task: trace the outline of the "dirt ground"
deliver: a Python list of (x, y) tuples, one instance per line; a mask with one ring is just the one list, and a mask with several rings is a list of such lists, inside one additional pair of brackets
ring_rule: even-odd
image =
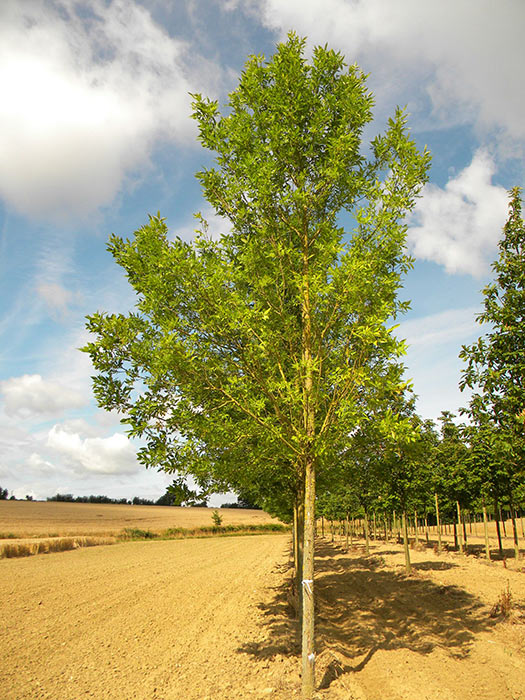
[[(91, 697), (100, 700), (234, 700), (242, 698), (272, 698), (280, 700), (299, 698), (299, 637), (290, 593), (289, 534), (221, 539), (133, 542), (0, 562), (0, 652), (4, 661), (0, 668), (0, 697), (4, 700), (78, 700)], [(411, 552), (415, 574), (405, 577), (401, 547), (392, 543), (372, 545), (371, 555), (365, 557), (361, 543), (348, 552), (326, 540), (318, 540), (315, 587), (317, 596), (317, 658), (318, 698), (357, 700), (524, 700), (525, 692), (525, 569), (505, 569), (502, 562), (491, 563), (450, 553), (438, 556), (430, 549)], [(512, 620), (491, 616), (491, 610), (508, 585), (513, 599)]]
[[(188, 508), (168, 506), (148, 506), (117, 504), (99, 504), (81, 503), (14, 501), (0, 501), (0, 539), (7, 534), (14, 534), (17, 538), (36, 537), (71, 536), (85, 536), (89, 535), (106, 536), (118, 534), (125, 528), (137, 528), (150, 530), (156, 532), (177, 527), (191, 528), (212, 525), (212, 508)], [(219, 509), (224, 525), (257, 524), (279, 522), (261, 510), (234, 509)]]

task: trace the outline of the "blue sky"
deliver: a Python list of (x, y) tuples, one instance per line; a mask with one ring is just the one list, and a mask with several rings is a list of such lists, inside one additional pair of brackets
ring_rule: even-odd
[(96, 310), (128, 311), (134, 296), (104, 246), (111, 231), (127, 237), (159, 210), (173, 232), (189, 239), (193, 233), (193, 212), (202, 211), (214, 232), (225, 228), (202, 198), (194, 173), (211, 159), (197, 142), (195, 125), (189, 117), (189, 92), (200, 92), (224, 102), (249, 54), (270, 54), (291, 29), (308, 38), (308, 48), (324, 43), (343, 52), (348, 63), (359, 63), (376, 98), (375, 120), (366, 133), (367, 138), (381, 131), (396, 105), (407, 105), (412, 133), (420, 146), (428, 145), (434, 158), (429, 183), (409, 223), (408, 246), (417, 261), (405, 281), (403, 296), (413, 303), (398, 332), (411, 344), (406, 360), (422, 416), (435, 419), (443, 409), (455, 411), (468, 400), (458, 390), (460, 345), (472, 342), (481, 332), (474, 318), (481, 309), (481, 288), (488, 282), (507, 210), (507, 188), (524, 184), (525, 92), (523, 83), (525, 6), (522, 0), (395, 0), (177, 0), (81, 0), (2, 0), (0, 8), (0, 256), (0, 484), (18, 497), (44, 498), (58, 492), (156, 498), (163, 494), (170, 477), (141, 467), (116, 415), (98, 410), (91, 395), (89, 358), (76, 349), (87, 341), (83, 317)]

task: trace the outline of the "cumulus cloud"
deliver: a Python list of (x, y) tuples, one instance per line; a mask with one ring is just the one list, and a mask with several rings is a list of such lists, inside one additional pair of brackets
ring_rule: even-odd
[(418, 352), (425, 353), (433, 349), (437, 349), (446, 344), (454, 343), (459, 350), (461, 344), (468, 342), (473, 335), (480, 332), (481, 326), (476, 322), (476, 318), (480, 311), (479, 307), (468, 307), (466, 308), (448, 310), (420, 318), (406, 320), (401, 323), (395, 331), (395, 335), (406, 340), (409, 347)]
[(74, 304), (80, 300), (79, 294), (73, 292), (57, 282), (43, 282), (36, 285), (37, 294), (42, 298), (52, 315), (64, 316), (68, 313), (70, 304)]
[(0, 165), (0, 196), (13, 208), (27, 215), (53, 219), (86, 214), (112, 201), (128, 174), (147, 164), (153, 144), (160, 139), (179, 141), (187, 138), (193, 128), (189, 115), (189, 91), (196, 88), (194, 70), (200, 59), (192, 54), (193, 64), (186, 55), (187, 43), (173, 38), (155, 22), (144, 7), (130, 0), (114, 0), (108, 3), (103, 0), (3, 0), (0, 9), (0, 87), (3, 97), (0, 106), (0, 150), (3, 155)]
[(309, 37), (310, 43), (335, 46), (342, 50), (350, 62), (358, 60), (365, 70), (381, 78), (381, 88), (393, 93), (414, 93), (414, 81), (422, 82), (422, 95), (431, 100), (436, 116), (449, 120), (477, 122), (482, 127), (500, 127), (517, 139), (525, 136), (525, 123), (522, 117), (525, 107), (525, 92), (517, 87), (522, 84), (523, 44), (521, 33), (525, 20), (525, 6), (522, 0), (477, 0), (474, 9), (471, 0), (443, 0), (431, 2), (416, 0), (314, 0), (264, 0), (260, 2), (240, 0), (240, 4), (258, 13), (263, 23), (283, 36), (291, 29)]
[(93, 437), (84, 438), (78, 433), (56, 424), (49, 432), (46, 445), (64, 457), (67, 462), (77, 471), (93, 472), (100, 474), (134, 474), (142, 469), (136, 459), (136, 451), (132, 444), (125, 435), (118, 432), (107, 438)]
[[(207, 225), (207, 236), (214, 240), (218, 240), (222, 235), (230, 232), (232, 227), (231, 222), (226, 218), (216, 213), (214, 209), (211, 205), (207, 205), (200, 212)], [(183, 240), (190, 241), (195, 237), (196, 231), (204, 230), (201, 223), (197, 218), (192, 217), (191, 221), (185, 221), (182, 225), (175, 227), (170, 231), (173, 238), (177, 236)]]
[(408, 231), (408, 245), (415, 257), (436, 262), (445, 266), (447, 271), (453, 273), (464, 273), (479, 276), (488, 271), (490, 261), (494, 259), (496, 248), (505, 220), (507, 205), (507, 194), (504, 188), (491, 184), (496, 165), (484, 150), (478, 150), (469, 166), (447, 182), (444, 189), (432, 184), (425, 186), (422, 199), (418, 201), (412, 220), (414, 224)]
[(483, 333), (483, 327), (475, 321), (481, 310), (478, 306), (465, 308), (452, 309), (422, 317), (403, 321), (395, 332), (398, 337), (406, 339), (408, 347), (405, 363), (409, 369), (406, 374), (412, 380), (414, 392), (418, 395), (417, 410), (424, 417), (436, 420), (444, 409), (458, 413), (460, 407), (467, 405), (471, 394), (468, 389), (461, 393), (458, 385), (464, 365), (458, 356), (462, 345), (471, 343)]
[(7, 415), (12, 417), (27, 418), (39, 416), (43, 417), (61, 414), (66, 410), (84, 407), (88, 402), (85, 396), (79, 392), (56, 382), (45, 380), (39, 374), (31, 375), (26, 375), (15, 377), (0, 382), (0, 392), (3, 396), (5, 411)]

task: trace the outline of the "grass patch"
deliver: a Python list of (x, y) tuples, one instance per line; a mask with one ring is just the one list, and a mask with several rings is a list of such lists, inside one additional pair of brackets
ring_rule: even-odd
[(137, 528), (125, 528), (122, 533), (119, 539), (126, 540), (138, 540), (157, 539), (160, 535), (149, 530), (145, 530)]
[(104, 544), (115, 544), (116, 538), (86, 537), (66, 537), (49, 540), (43, 540), (35, 542), (29, 542), (7, 543), (1, 546), (0, 551), (0, 558), (14, 558), (30, 556), (38, 554), (46, 554), (52, 552), (68, 551), (84, 547), (96, 546)]
[[(61, 537), (37, 541), (6, 543), (0, 547), (0, 558), (16, 558), (62, 551), (70, 551), (78, 548), (130, 541), (163, 540), (224, 536), (232, 536), (270, 532), (284, 532), (289, 531), (290, 527), (279, 523), (265, 523), (263, 524), (213, 525), (194, 528), (175, 527), (159, 532), (137, 528), (125, 528), (119, 535), (112, 537), (93, 537), (87, 536)], [(2, 539), (14, 539), (11, 537), (5, 537)]]

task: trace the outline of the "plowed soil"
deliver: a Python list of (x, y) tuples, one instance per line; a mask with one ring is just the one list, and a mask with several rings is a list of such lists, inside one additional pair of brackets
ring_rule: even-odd
[[(0, 697), (4, 700), (78, 700), (91, 697), (100, 700), (230, 700), (267, 697), (282, 700), (299, 698), (299, 637), (290, 591), (289, 534), (221, 539), (138, 542), (0, 561), (0, 655)], [(356, 700), (525, 700), (525, 575), (522, 570), (451, 553), (438, 556), (430, 549), (412, 552), (414, 575), (405, 576), (401, 548), (392, 543), (374, 545), (368, 557), (360, 544), (347, 554), (340, 546), (320, 539), (317, 544), (317, 660), (318, 698)], [(507, 621), (494, 608), (504, 590), (511, 589), (511, 617)]]

